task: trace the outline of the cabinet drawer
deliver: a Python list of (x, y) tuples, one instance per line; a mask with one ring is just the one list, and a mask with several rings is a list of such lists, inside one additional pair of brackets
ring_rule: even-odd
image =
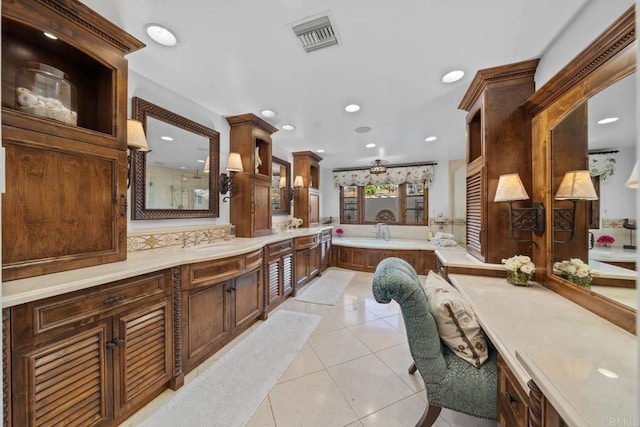
[(283, 254), (290, 253), (293, 249), (293, 239), (287, 240), (267, 245), (266, 250), (266, 254), (267, 258), (271, 259), (272, 258), (277, 257)]
[(243, 272), (255, 270), (257, 268), (262, 268), (262, 262), (263, 258), (262, 253), (263, 253), (262, 248), (251, 253), (245, 255), (244, 258), (245, 262), (244, 263), (244, 267), (242, 270)]
[(499, 355), (498, 360), (498, 401), (499, 423), (501, 427), (528, 427), (528, 395), (520, 386), (503, 359)]
[(114, 283), (20, 305), (12, 308), (13, 341), (16, 347), (26, 346), (46, 337), (52, 333), (59, 333), (67, 329), (74, 328), (110, 315), (134, 302), (140, 301), (141, 299), (170, 293), (172, 290), (170, 270), (166, 270), (120, 281)]
[(319, 242), (319, 235), (315, 235), (299, 237), (298, 236), (295, 240), (295, 245), (296, 249), (303, 249), (310, 248), (317, 245)]
[(241, 273), (244, 267), (245, 256), (237, 256), (222, 259), (192, 264), (183, 266), (183, 288), (188, 289), (223, 281), (236, 277)]

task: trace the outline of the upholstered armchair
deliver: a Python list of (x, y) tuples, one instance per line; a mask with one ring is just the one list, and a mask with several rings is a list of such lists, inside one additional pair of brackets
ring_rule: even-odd
[[(459, 357), (441, 342), (436, 322), (429, 308), (428, 301), (417, 274), (411, 265), (399, 258), (386, 258), (377, 266), (372, 285), (375, 299), (380, 303), (389, 303), (392, 299), (399, 303), (404, 318), (411, 355), (424, 381), (429, 404), (417, 426), (432, 426), (443, 407), (459, 412), (482, 418), (495, 419), (497, 408), (497, 371), (495, 350), (491, 351), (488, 359), (481, 366), (476, 367)], [(414, 364), (408, 372), (415, 372)]]

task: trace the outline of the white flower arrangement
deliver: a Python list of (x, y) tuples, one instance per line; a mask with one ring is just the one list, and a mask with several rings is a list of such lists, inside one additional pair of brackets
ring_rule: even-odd
[(530, 257), (528, 256), (517, 255), (507, 259), (502, 259), (502, 263), (504, 264), (507, 271), (507, 282), (518, 285), (526, 285), (532, 278), (535, 271), (535, 266)]
[(598, 271), (592, 268), (585, 262), (578, 258), (572, 258), (572, 259), (554, 263), (553, 268), (555, 274), (558, 274), (570, 281), (581, 286), (587, 287), (590, 286), (593, 277), (599, 275)]
[(303, 220), (300, 218), (293, 217), (290, 221), (291, 225), (292, 226), (296, 228), (297, 228), (303, 224)]

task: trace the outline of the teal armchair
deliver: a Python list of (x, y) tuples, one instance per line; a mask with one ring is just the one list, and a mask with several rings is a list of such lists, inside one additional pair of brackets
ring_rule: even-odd
[(417, 368), (424, 381), (429, 404), (417, 426), (432, 426), (443, 407), (477, 417), (496, 420), (497, 404), (497, 376), (496, 351), (492, 349), (488, 360), (478, 368), (457, 356), (441, 342), (435, 319), (430, 311), (428, 301), (417, 274), (410, 264), (400, 258), (386, 258), (378, 264), (374, 275), (372, 288), (375, 299), (380, 303), (389, 303), (392, 299), (399, 303), (405, 323), (410, 351), (415, 363), (408, 369), (412, 375)]

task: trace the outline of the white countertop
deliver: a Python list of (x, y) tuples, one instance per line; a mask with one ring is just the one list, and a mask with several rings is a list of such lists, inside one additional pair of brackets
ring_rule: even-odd
[(595, 247), (587, 252), (590, 261), (593, 260), (605, 262), (609, 261), (614, 262), (637, 262), (637, 252), (633, 249), (625, 249), (621, 247)]
[(472, 268), (494, 270), (505, 270), (504, 264), (495, 264), (485, 263), (472, 256), (467, 253), (465, 248), (461, 247), (456, 247), (454, 248), (440, 248), (436, 251), (436, 255), (440, 260), (444, 266), (449, 267)]
[(95, 266), (10, 281), (2, 283), (2, 307), (6, 308), (20, 304), (116, 281), (143, 274), (181, 265), (223, 258), (242, 254), (259, 249), (268, 244), (296, 237), (316, 234), (332, 226), (312, 228), (302, 228), (287, 232), (275, 233), (267, 236), (252, 238), (236, 238), (230, 241), (218, 240), (214, 243), (184, 248), (177, 246), (166, 248), (129, 252), (125, 261), (103, 264)]
[[(524, 390), (528, 392), (527, 381), (532, 378), (557, 411), (570, 426), (580, 427), (605, 425), (603, 420), (614, 418), (631, 422), (638, 418), (637, 369), (638, 346), (637, 337), (549, 290), (536, 284), (531, 287), (518, 287), (507, 284), (506, 279), (452, 274), (449, 278), (471, 303), (481, 324)], [(614, 372), (617, 378), (606, 377)]]
[(368, 237), (355, 237), (334, 236), (332, 243), (337, 246), (342, 246), (362, 248), (383, 249), (408, 250), (434, 250), (441, 247), (435, 245), (428, 240), (418, 239), (400, 239), (392, 238), (389, 240), (379, 239)]

